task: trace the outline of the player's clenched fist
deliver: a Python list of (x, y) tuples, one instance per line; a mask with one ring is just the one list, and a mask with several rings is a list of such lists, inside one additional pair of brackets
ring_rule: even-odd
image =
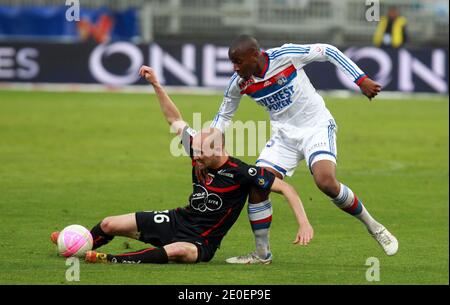
[(370, 99), (374, 98), (381, 90), (381, 85), (377, 83), (369, 78), (367, 78), (360, 84), (360, 88), (363, 94), (367, 96)]
[(139, 72), (139, 74), (140, 76), (145, 78), (150, 84), (154, 85), (158, 85), (159, 83), (155, 72), (151, 67), (143, 65), (140, 69)]

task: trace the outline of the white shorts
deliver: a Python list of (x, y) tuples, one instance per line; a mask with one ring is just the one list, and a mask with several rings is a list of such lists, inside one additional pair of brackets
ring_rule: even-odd
[(275, 132), (262, 151), (256, 163), (257, 166), (273, 168), (283, 175), (292, 176), (296, 168), (301, 160), (305, 159), (307, 166), (311, 172), (311, 166), (316, 162), (322, 160), (329, 160), (335, 163), (337, 158), (336, 139), (337, 127), (333, 119), (330, 119), (313, 127), (298, 128), (292, 127), (282, 128)]

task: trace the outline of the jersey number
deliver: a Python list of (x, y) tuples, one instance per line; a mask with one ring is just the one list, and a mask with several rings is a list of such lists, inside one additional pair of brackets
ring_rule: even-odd
[(165, 211), (154, 211), (154, 222), (160, 224), (158, 223), (169, 222), (170, 220), (170, 219), (168, 215), (163, 215), (166, 214), (170, 211), (166, 210), (163, 210)]

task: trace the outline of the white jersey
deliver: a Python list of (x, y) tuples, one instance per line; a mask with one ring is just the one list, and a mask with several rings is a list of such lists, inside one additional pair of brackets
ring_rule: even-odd
[(258, 104), (264, 107), (269, 113), (272, 127), (276, 129), (289, 127), (300, 128), (312, 126), (320, 121), (333, 119), (322, 98), (316, 91), (306, 74), (303, 68), (306, 64), (316, 61), (330, 61), (335, 65), (352, 80), (359, 85), (361, 81), (367, 77), (357, 65), (335, 47), (327, 44), (298, 45), (294, 44), (286, 44), (278, 48), (269, 49), (263, 53), (266, 58), (266, 64), (262, 73), (259, 77), (253, 76), (249, 79), (243, 79), (235, 72), (231, 78), (218, 113), (210, 125), (224, 131), (229, 124), (238, 107), (242, 95), (247, 94)]

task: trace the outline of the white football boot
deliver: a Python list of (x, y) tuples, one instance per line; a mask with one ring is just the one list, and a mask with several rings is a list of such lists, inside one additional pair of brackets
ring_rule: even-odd
[(398, 241), (395, 236), (390, 233), (384, 226), (381, 226), (377, 231), (372, 234), (372, 235), (375, 239), (381, 246), (385, 252), (388, 256), (391, 256), (397, 253), (398, 249)]
[(270, 264), (272, 261), (272, 255), (270, 252), (265, 259), (261, 258), (254, 252), (243, 256), (239, 256), (233, 257), (226, 259), (226, 262), (230, 264)]

